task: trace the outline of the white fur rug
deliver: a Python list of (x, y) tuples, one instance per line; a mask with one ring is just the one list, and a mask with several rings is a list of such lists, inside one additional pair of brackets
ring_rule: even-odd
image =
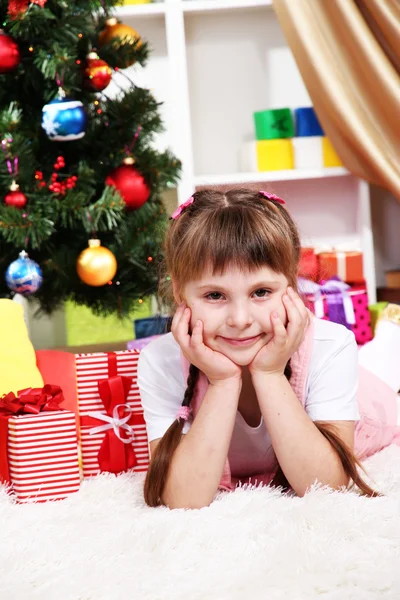
[(103, 476), (84, 482), (80, 492), (64, 501), (33, 505), (14, 505), (4, 491), (0, 488), (0, 600), (277, 600), (298, 600), (315, 598), (345, 600), (400, 599), (400, 448), (392, 446), (367, 461), (366, 465), (385, 497), (374, 499), (361, 498), (354, 493), (334, 493), (324, 489), (315, 489), (302, 499), (280, 495), (278, 491), (267, 488), (252, 490), (239, 489), (234, 494), (223, 494), (208, 508), (190, 511), (147, 508), (142, 501), (143, 475)]

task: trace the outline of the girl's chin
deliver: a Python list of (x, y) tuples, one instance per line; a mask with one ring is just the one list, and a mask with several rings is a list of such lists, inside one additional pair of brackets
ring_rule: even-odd
[(255, 356), (246, 357), (242, 356), (241, 357), (233, 356), (229, 356), (228, 358), (233, 362), (238, 365), (238, 366), (243, 367), (250, 365), (253, 360)]
[(250, 364), (253, 360), (257, 354), (261, 347), (243, 348), (237, 348), (227, 349), (217, 348), (213, 348), (218, 352), (222, 354), (231, 360), (231, 361), (240, 366), (246, 366)]

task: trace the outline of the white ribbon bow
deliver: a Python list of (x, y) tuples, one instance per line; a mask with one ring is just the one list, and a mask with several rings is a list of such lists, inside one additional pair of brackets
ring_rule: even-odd
[[(132, 426), (128, 425), (128, 422), (133, 412), (131, 407), (127, 404), (119, 404), (114, 407), (112, 417), (106, 414), (96, 411), (88, 412), (87, 415), (107, 423), (93, 428), (89, 432), (90, 435), (103, 432), (113, 428), (115, 434), (119, 440), (126, 444), (132, 443), (134, 439), (134, 432)], [(121, 418), (119, 417), (118, 408), (123, 407), (127, 415)], [(128, 433), (130, 437), (122, 437), (119, 430), (122, 429)]]

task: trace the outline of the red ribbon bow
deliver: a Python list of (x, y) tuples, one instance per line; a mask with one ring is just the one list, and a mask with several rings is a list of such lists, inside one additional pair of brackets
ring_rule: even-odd
[[(131, 442), (127, 443), (126, 429), (119, 427), (119, 423), (115, 419), (116, 411), (120, 420), (124, 421), (128, 426), (145, 424), (143, 413), (132, 413), (128, 419), (126, 415), (130, 407), (126, 403), (127, 397), (132, 384), (132, 377), (115, 375), (106, 380), (99, 380), (98, 385), (99, 393), (108, 417), (109, 427), (104, 431), (105, 435), (98, 453), (98, 461), (100, 470), (117, 474), (132, 468), (137, 464), (137, 459)], [(81, 426), (95, 428), (99, 426), (104, 426), (105, 420), (93, 415), (81, 416)], [(114, 353), (108, 353), (109, 374), (117, 372), (116, 357)]]
[(10, 482), (10, 476), (8, 464), (8, 421), (11, 416), (18, 416), (26, 414), (38, 414), (42, 412), (63, 410), (59, 406), (64, 400), (62, 391), (59, 386), (47, 384), (42, 388), (27, 388), (19, 391), (17, 397), (13, 392), (3, 395), (0, 399), (0, 481)]
[(55, 411), (60, 410), (60, 405), (64, 399), (61, 387), (48, 384), (41, 388), (26, 388), (18, 392), (18, 396), (11, 392), (0, 398), (0, 415), (6, 415), (37, 414), (46, 411)]

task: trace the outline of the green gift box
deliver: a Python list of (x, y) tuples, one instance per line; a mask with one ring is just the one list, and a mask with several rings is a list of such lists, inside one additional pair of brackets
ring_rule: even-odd
[(368, 307), (371, 319), (371, 325), (373, 333), (375, 333), (375, 330), (377, 322), (381, 313), (386, 307), (389, 303), (385, 301), (382, 301), (370, 306)]
[(260, 111), (254, 113), (254, 120), (256, 136), (256, 140), (265, 140), (290, 138), (294, 137), (295, 131), (291, 108), (282, 108), (280, 109), (276, 109)]

